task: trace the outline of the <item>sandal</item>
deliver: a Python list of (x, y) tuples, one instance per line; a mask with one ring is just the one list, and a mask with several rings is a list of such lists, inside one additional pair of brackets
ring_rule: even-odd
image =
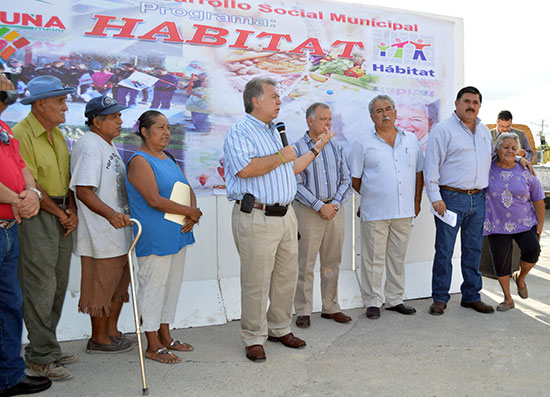
[(187, 343), (183, 343), (178, 340), (173, 339), (172, 341), (166, 348), (170, 350), (181, 351), (192, 351), (194, 350), (193, 346)]
[[(145, 352), (145, 357), (154, 361), (156, 361), (165, 364), (175, 364), (181, 362), (181, 358), (168, 351), (169, 350), (165, 347), (159, 349), (154, 352)], [(172, 359), (175, 359), (177, 361), (165, 361), (168, 357)]]

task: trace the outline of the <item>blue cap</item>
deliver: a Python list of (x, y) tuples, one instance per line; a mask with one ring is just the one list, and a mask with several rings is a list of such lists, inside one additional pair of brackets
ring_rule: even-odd
[(119, 104), (116, 100), (110, 97), (106, 96), (102, 96), (91, 99), (87, 104), (85, 110), (85, 118), (91, 118), (98, 115), (107, 115), (117, 113), (128, 108)]
[(26, 85), (31, 95), (21, 100), (22, 105), (28, 105), (38, 100), (52, 97), (63, 96), (75, 92), (75, 88), (64, 88), (60, 79), (56, 77), (48, 75), (43, 75), (33, 79)]

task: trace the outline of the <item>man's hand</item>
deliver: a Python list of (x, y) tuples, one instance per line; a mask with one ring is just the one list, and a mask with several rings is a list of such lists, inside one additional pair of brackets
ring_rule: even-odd
[(196, 208), (192, 207), (191, 210), (191, 214), (186, 216), (189, 218), (194, 222), (192, 223), (198, 223), (199, 220), (202, 215), (202, 213), (199, 208)]
[[(415, 217), (417, 217), (421, 210), (421, 201), (415, 200)], [(435, 207), (434, 208), (435, 210)]]
[(191, 231), (196, 223), (190, 217), (186, 217), (184, 223), (181, 228), (181, 233), (185, 233)]
[(319, 152), (323, 149), (326, 144), (335, 136), (336, 132), (330, 133), (331, 132), (327, 128), (325, 133), (319, 135), (318, 140), (315, 145), (314, 148)]
[(58, 218), (60, 223), (64, 228), (66, 232), (65, 232), (64, 236), (68, 235), (77, 228), (78, 224), (78, 218), (75, 212), (70, 209), (66, 209), (64, 212), (64, 216)]
[(21, 199), (17, 205), (17, 210), (19, 214), (22, 218), (28, 219), (35, 215), (39, 212), (40, 206), (40, 202), (37, 194), (34, 191), (26, 190), (19, 193), (19, 198)]
[(435, 211), (436, 212), (441, 216), (443, 217), (446, 211), (446, 205), (444, 201), (443, 200), (433, 201), (432, 205)]
[(524, 158), (520, 158), (518, 162), (524, 168), (522, 169), (526, 169), (528, 168), (530, 173), (533, 175), (537, 175), (536, 174), (532, 165), (531, 162), (530, 162)]
[(336, 214), (335, 206), (331, 204), (324, 204), (320, 209), (318, 213), (321, 218), (325, 220), (331, 220)]
[(107, 217), (110, 223), (115, 229), (119, 229), (131, 225), (130, 219), (129, 218), (126, 214), (117, 212), (113, 210), (111, 216)]
[(525, 157), (526, 153), (527, 152), (523, 149), (519, 149), (518, 154), (518, 156), (523, 157)]
[(291, 162), (295, 160), (296, 158), (296, 153), (294, 147), (291, 145), (283, 147), (280, 151), (279, 151), (284, 160), (285, 163)]

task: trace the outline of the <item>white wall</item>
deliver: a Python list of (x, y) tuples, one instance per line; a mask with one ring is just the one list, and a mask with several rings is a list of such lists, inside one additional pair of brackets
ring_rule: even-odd
[[(225, 196), (210, 196), (197, 199), (198, 203), (204, 214), (199, 225), (195, 227), (195, 237), (197, 242), (187, 250), (186, 266), (174, 328), (180, 328), (222, 324), (240, 318), (240, 283), (239, 279), (240, 265), (231, 230), (231, 210), (233, 203), (228, 202)], [(415, 221), (406, 257), (406, 267), (407, 279), (405, 299), (427, 297), (431, 295), (431, 270), (434, 248), (434, 224), (433, 217), (429, 212), (429, 200), (424, 196), (421, 213)], [(354, 202), (359, 196), (347, 202), (344, 208), (346, 212), (346, 231), (339, 283), (340, 303), (343, 309), (363, 307), (356, 270), (360, 265), (360, 242), (359, 223)], [(67, 340), (89, 338), (91, 330), (89, 316), (77, 312), (80, 286), (80, 261), (78, 257), (72, 256), (69, 284), (63, 311), (58, 330), (58, 340)], [(135, 331), (131, 302), (124, 305), (119, 324), (122, 331), (127, 332)], [(459, 253), (455, 248), (452, 292), (457, 292), (462, 279), (458, 264)], [(321, 305), (319, 279), (319, 263), (316, 264), (316, 282), (314, 292), (314, 311), (320, 311)], [(356, 232), (353, 239), (354, 227)], [(26, 331), (24, 337), (26, 343)]]

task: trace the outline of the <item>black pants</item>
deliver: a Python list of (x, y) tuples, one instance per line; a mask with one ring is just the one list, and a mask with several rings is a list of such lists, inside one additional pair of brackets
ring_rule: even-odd
[(531, 229), (524, 232), (513, 234), (493, 234), (488, 236), (488, 240), (492, 256), (496, 276), (499, 277), (510, 275), (512, 272), (512, 243), (514, 239), (519, 246), (521, 253), (521, 260), (528, 263), (537, 263), (541, 250), (540, 245), (536, 231), (536, 225)]

